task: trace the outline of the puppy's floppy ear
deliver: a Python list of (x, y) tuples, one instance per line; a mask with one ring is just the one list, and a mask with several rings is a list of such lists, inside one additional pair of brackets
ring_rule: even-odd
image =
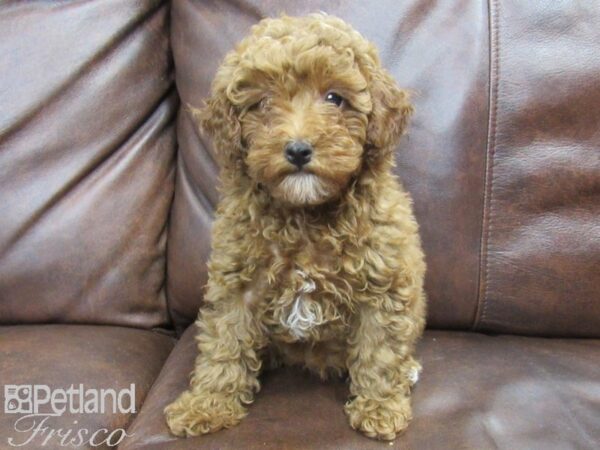
[(390, 74), (377, 65), (371, 71), (371, 79), (369, 86), (372, 103), (372, 111), (369, 117), (367, 132), (367, 160), (373, 165), (382, 162), (393, 163), (393, 152), (407, 126), (408, 120), (413, 111), (409, 98), (408, 92), (400, 89)]
[(210, 98), (205, 101), (205, 105), (200, 109), (189, 106), (188, 107), (195, 121), (199, 125), (202, 132), (212, 138), (216, 159), (221, 168), (226, 170), (240, 168), (242, 164), (241, 124), (234, 106), (228, 99), (224, 91), (219, 90), (214, 92)]

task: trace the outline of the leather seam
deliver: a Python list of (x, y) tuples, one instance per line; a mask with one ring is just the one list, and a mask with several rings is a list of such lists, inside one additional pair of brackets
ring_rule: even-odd
[(489, 303), (488, 299), (489, 263), (489, 243), (492, 227), (492, 219), (494, 184), (493, 182), (496, 145), (496, 140), (499, 80), (500, 50), (500, 17), (498, 0), (490, 0), (488, 4), (490, 29), (489, 44), (490, 48), (489, 103), (488, 135), (487, 140), (483, 208), (480, 248), (480, 258), (478, 300), (477, 310), (473, 329), (479, 329), (485, 320), (488, 310)]

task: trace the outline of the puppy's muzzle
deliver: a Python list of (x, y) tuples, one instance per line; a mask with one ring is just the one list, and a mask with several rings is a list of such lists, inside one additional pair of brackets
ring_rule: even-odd
[(299, 170), (310, 161), (312, 156), (313, 151), (312, 146), (308, 143), (304, 141), (291, 141), (285, 146), (284, 151), (287, 161), (296, 166)]

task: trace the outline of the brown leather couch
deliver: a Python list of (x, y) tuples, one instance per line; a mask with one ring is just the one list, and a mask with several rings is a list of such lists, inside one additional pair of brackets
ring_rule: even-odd
[[(37, 385), (59, 388), (82, 383), (91, 388), (124, 388), (135, 383), (137, 414), (62, 414), (47, 422), (53, 429), (127, 430), (121, 450), (148, 449), (591, 449), (600, 447), (600, 43), (600, 6), (597, 1), (432, 0), (384, 1), (208, 1), (100, 0), (90, 1), (1, 2), (0, 9), (0, 385)], [(161, 409), (185, 387), (195, 353), (192, 323), (202, 299), (218, 168), (183, 105), (200, 105), (222, 55), (261, 17), (284, 12), (293, 15), (322, 10), (341, 16), (379, 46), (384, 63), (401, 85), (413, 90), (417, 114), (397, 154), (397, 172), (414, 198), (428, 261), (429, 327), (418, 350), (425, 369), (414, 393), (414, 420), (408, 431), (391, 445), (367, 439), (348, 428), (342, 409), (347, 390), (343, 382), (323, 383), (300, 371), (287, 368), (263, 375), (263, 388), (245, 421), (237, 428), (194, 439), (176, 439), (168, 434)], [(0, 411), (0, 450), (25, 441), (27, 433), (15, 430), (15, 413)], [(62, 448), (57, 436), (39, 436), (20, 448)]]

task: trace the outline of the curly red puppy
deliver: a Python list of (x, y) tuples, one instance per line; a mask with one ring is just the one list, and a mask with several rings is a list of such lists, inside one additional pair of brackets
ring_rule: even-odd
[(394, 151), (412, 110), (407, 95), (381, 66), (375, 47), (342, 20), (322, 14), (305, 17), (266, 19), (252, 28), (252, 33), (227, 55), (214, 80), (211, 96), (204, 109), (192, 112), (213, 139), (221, 169), (221, 196), (213, 231), (213, 245), (205, 303), (197, 319), (199, 351), (189, 389), (164, 410), (170, 430), (177, 435), (198, 435), (233, 426), (240, 422), (259, 387), (258, 375), (264, 363), (303, 365), (324, 377), (330, 373), (349, 373), (351, 398), (344, 407), (351, 426), (372, 438), (393, 439), (411, 420), (410, 391), (420, 368), (412, 355), (425, 323), (424, 260), (410, 198), (391, 172)]

